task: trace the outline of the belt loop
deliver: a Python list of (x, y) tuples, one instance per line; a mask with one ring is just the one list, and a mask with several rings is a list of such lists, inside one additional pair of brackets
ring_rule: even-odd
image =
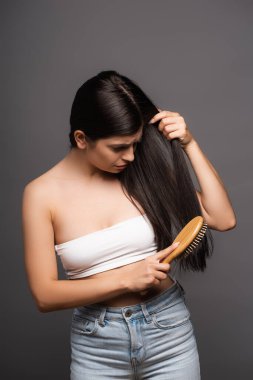
[(147, 323), (151, 323), (152, 322), (152, 318), (149, 313), (146, 307), (145, 303), (141, 303), (141, 305), (142, 311), (144, 315), (147, 322)]
[(104, 326), (105, 324), (104, 319), (106, 312), (106, 308), (102, 308), (98, 321), (99, 325)]

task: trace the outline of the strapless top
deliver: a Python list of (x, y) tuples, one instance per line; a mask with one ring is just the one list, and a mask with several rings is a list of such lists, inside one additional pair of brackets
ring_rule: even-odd
[(72, 279), (81, 278), (112, 269), (125, 265), (136, 262), (156, 253), (157, 249), (153, 228), (145, 213), (143, 214), (123, 221), (106, 228), (93, 232), (57, 245), (55, 245), (55, 251), (59, 256), (66, 273), (67, 278)]

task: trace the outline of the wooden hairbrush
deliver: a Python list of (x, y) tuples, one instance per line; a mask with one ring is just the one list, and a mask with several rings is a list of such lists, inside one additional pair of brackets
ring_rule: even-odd
[(184, 257), (187, 257), (197, 246), (204, 236), (207, 229), (207, 223), (205, 223), (202, 216), (196, 216), (188, 222), (176, 237), (172, 243), (179, 242), (181, 243), (174, 249), (172, 253), (167, 256), (166, 258), (161, 261), (161, 263), (170, 263), (177, 257), (184, 252)]
[[(161, 263), (171, 263), (175, 258), (184, 253), (183, 257), (187, 257), (197, 246), (205, 234), (207, 227), (207, 223), (205, 223), (202, 216), (196, 216), (187, 223), (179, 233), (174, 240), (171, 245), (174, 243), (178, 242), (180, 243), (166, 258), (161, 261)], [(140, 292), (141, 295), (145, 295), (149, 290), (145, 290)]]

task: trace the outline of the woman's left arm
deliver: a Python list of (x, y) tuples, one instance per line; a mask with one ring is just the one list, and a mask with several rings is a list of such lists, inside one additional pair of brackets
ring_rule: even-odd
[(225, 231), (234, 228), (236, 225), (236, 217), (231, 204), (228, 194), (222, 181), (214, 167), (202, 151), (196, 140), (193, 137), (183, 118), (179, 113), (159, 110), (160, 112), (155, 115), (150, 121), (150, 124), (161, 120), (158, 126), (158, 128), (168, 140), (178, 138), (185, 153), (190, 161), (197, 178), (201, 191), (196, 191), (199, 201), (204, 219), (210, 228), (221, 231)]

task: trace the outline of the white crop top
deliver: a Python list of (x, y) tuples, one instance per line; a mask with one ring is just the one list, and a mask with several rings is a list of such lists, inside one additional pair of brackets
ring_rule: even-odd
[(143, 214), (123, 221), (106, 228), (93, 232), (60, 244), (55, 245), (55, 252), (59, 255), (68, 279), (72, 279), (81, 278), (142, 260), (151, 255), (157, 252), (157, 247), (155, 243), (155, 237), (152, 225), (145, 214)]

